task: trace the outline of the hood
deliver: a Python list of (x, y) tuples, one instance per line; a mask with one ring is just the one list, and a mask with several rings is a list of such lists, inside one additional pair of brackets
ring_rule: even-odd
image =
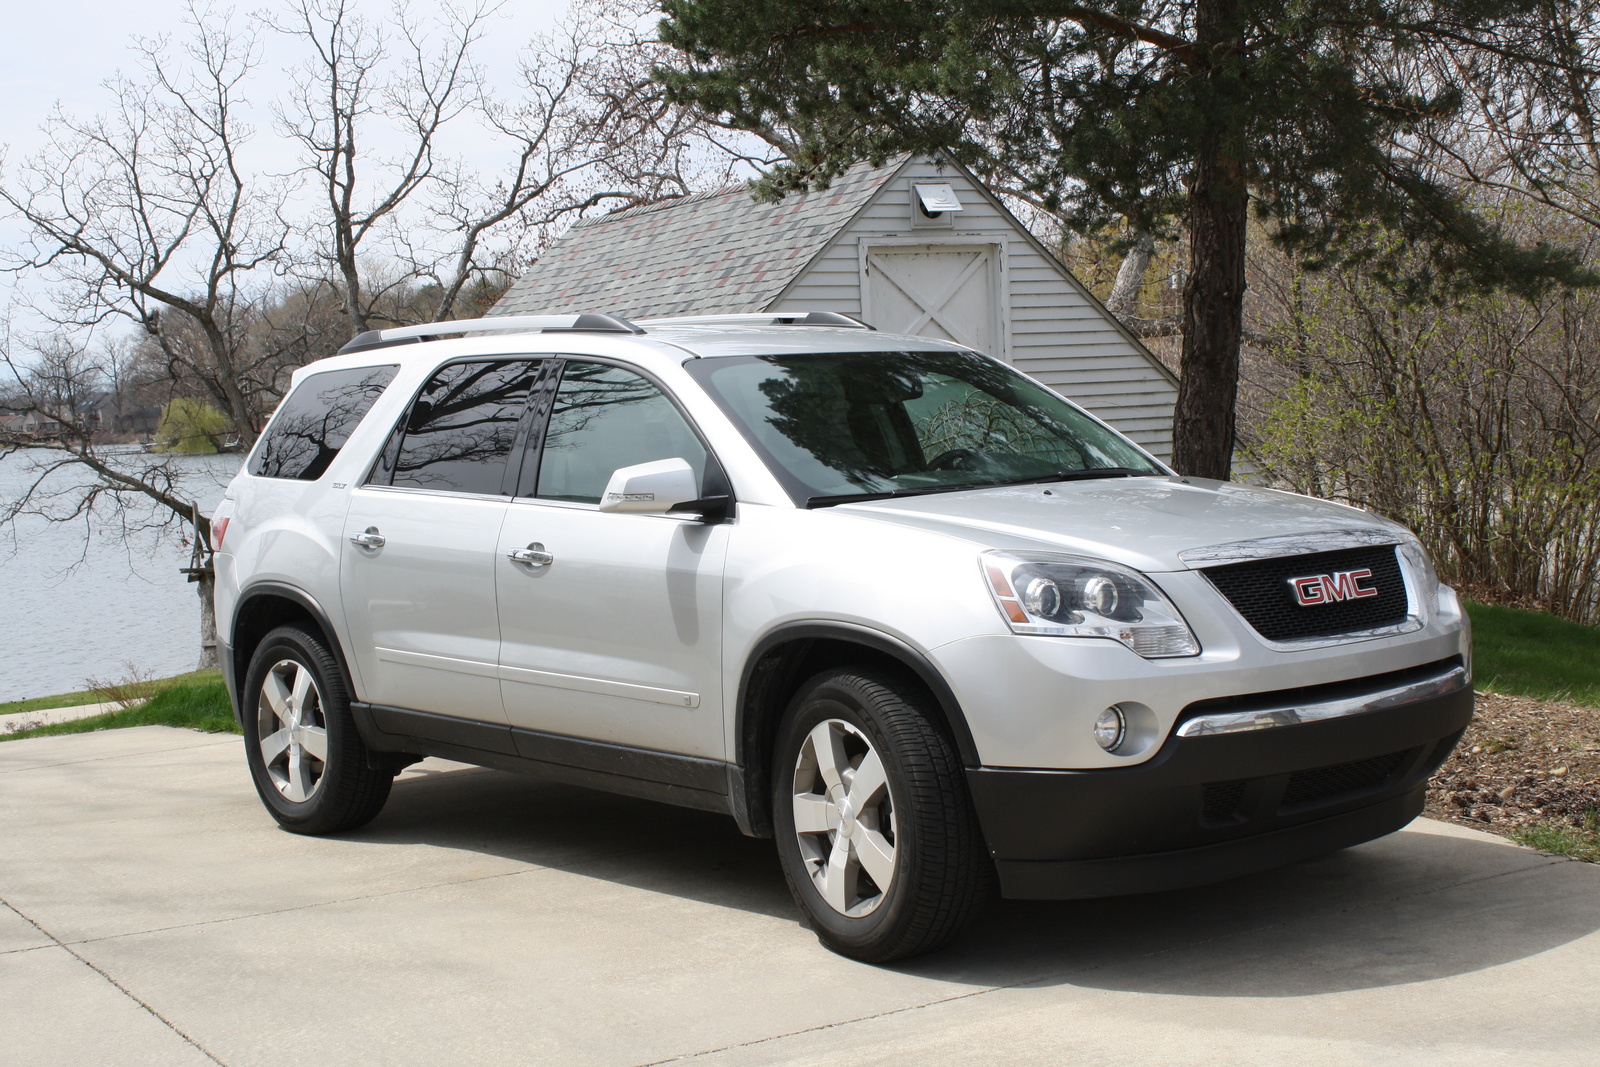
[[(1352, 507), (1283, 492), (1209, 480), (1161, 477), (1112, 479), (992, 488), (834, 506), (833, 510), (966, 538), (996, 549), (1066, 551), (1105, 559), (1151, 573), (1219, 563), (1229, 554), (1198, 551), (1218, 546), (1280, 539), (1281, 549), (1261, 555), (1285, 555), (1319, 550), (1317, 535), (1354, 534), (1359, 540), (1399, 542), (1407, 535), (1397, 524)], [(1308, 536), (1312, 543), (1295, 543)]]

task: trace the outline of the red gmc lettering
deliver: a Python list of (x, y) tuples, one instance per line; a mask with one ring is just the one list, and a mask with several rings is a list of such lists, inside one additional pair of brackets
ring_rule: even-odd
[(1370, 569), (1363, 569), (1289, 579), (1297, 601), (1302, 606), (1313, 606), (1379, 595), (1379, 589), (1361, 584), (1373, 578)]
[(1324, 576), (1310, 576), (1290, 580), (1298, 602), (1302, 606), (1309, 606), (1323, 603), (1325, 599), (1323, 586)]

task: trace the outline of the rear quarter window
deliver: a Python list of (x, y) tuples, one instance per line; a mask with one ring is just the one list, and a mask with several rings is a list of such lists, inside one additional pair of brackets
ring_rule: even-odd
[(390, 365), (323, 372), (305, 377), (283, 401), (253, 453), (247, 468), (250, 474), (260, 477), (312, 481), (321, 477), (366, 414), (394, 377), (398, 366)]

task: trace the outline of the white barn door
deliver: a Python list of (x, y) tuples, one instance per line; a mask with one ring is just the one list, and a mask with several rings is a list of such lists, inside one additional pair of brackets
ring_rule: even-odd
[(879, 330), (952, 340), (1003, 359), (1007, 356), (1003, 350), (999, 258), (997, 246), (985, 245), (917, 247), (876, 246), (863, 249), (863, 317)]

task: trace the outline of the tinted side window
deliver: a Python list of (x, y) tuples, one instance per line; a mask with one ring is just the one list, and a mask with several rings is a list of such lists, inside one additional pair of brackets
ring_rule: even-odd
[(500, 494), (507, 463), (538, 366), (526, 360), (455, 363), (442, 369), (429, 380), (414, 401), (392, 467), (392, 485), (485, 494)]
[(572, 361), (566, 364), (551, 412), (540, 461), (536, 495), (541, 498), (597, 504), (612, 473), (618, 468), (673, 457), (685, 459), (703, 482), (708, 453), (674, 404), (654, 385), (637, 374), (612, 366)]
[(258, 477), (310, 480), (318, 480), (395, 375), (397, 368), (393, 365), (324, 372), (308, 376), (286, 397), (249, 461), (249, 472)]

